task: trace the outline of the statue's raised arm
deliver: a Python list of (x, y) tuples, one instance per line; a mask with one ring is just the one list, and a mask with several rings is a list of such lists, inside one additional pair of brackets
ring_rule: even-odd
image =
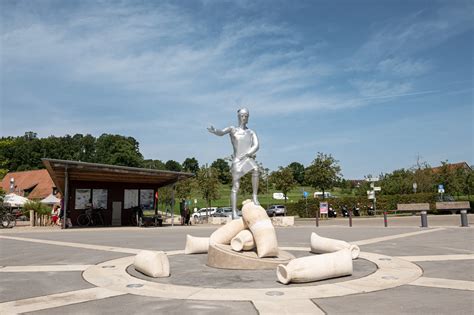
[(233, 127), (227, 127), (221, 130), (220, 129), (216, 129), (215, 127), (211, 125), (211, 126), (207, 128), (209, 132), (219, 136), (222, 136), (231, 132), (232, 128)]

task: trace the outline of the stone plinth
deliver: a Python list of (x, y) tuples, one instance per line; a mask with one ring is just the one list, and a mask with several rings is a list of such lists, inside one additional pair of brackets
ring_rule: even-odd
[(277, 257), (258, 258), (257, 253), (254, 251), (234, 252), (229, 245), (217, 244), (209, 246), (207, 266), (223, 269), (249, 270), (266, 269), (276, 269), (279, 264), (287, 264), (290, 260), (295, 258), (294, 256), (287, 252), (280, 250)]
[(226, 224), (228, 222), (232, 221), (232, 218), (230, 217), (209, 217), (208, 219), (208, 223), (211, 224), (219, 225)]
[(294, 226), (294, 216), (279, 216), (277, 217), (271, 217), (272, 223), (275, 226), (279, 226), (283, 227), (290, 226)]

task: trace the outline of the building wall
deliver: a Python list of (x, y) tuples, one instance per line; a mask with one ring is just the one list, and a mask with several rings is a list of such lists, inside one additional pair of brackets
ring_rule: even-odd
[(68, 214), (67, 215), (71, 220), (73, 226), (77, 226), (77, 218), (80, 214), (85, 213), (85, 209), (75, 209), (76, 189), (107, 189), (107, 207), (102, 213), (106, 226), (112, 226), (112, 206), (113, 202), (122, 202), (121, 219), (122, 226), (132, 225), (131, 224), (132, 209), (124, 209), (124, 193), (125, 189), (149, 189), (153, 190), (153, 197), (156, 192), (156, 186), (152, 184), (117, 183), (107, 182), (85, 181), (70, 181), (69, 186), (69, 194), (67, 210)]

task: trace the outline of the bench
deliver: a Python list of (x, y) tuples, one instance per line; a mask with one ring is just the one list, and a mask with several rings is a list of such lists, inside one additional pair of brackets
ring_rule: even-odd
[(460, 201), (456, 202), (436, 202), (436, 209), (439, 210), (447, 210), (451, 211), (452, 214), (456, 214), (457, 211), (465, 210), (469, 210), (470, 209), (470, 205), (469, 201)]
[(409, 204), (397, 204), (397, 211), (406, 212), (416, 213), (419, 212), (421, 213), (421, 227), (428, 227), (427, 216), (427, 212), (430, 211), (430, 207), (429, 203), (413, 203)]
[(407, 212), (416, 213), (422, 211), (430, 211), (430, 207), (429, 203), (412, 203), (410, 204), (397, 204), (397, 212)]

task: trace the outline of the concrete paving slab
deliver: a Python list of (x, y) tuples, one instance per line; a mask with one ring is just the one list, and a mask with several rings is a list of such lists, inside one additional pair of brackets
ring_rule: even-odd
[(431, 233), (423, 234), (411, 237), (402, 238), (378, 243), (361, 246), (361, 250), (372, 252), (382, 253), (395, 256), (418, 255), (434, 255), (459, 254), (474, 253), (474, 229), (470, 228), (446, 228), (446, 229)]
[(474, 310), (474, 292), (468, 291), (455, 290), (412, 286), (407, 285), (387, 290), (370, 293), (314, 300), (320, 308), (328, 314), (383, 314), (385, 315), (398, 314), (472, 314)]
[(89, 250), (83, 249), (79, 250), (74, 248), (21, 241), (2, 239), (0, 237), (0, 247), (1, 251), (0, 260), (0, 266), (16, 266), (39, 265), (47, 265), (56, 264), (58, 265), (71, 264), (75, 265), (80, 264), (95, 264), (99, 262), (121, 257), (128, 256), (127, 254), (115, 253), (103, 251)]
[(423, 277), (440, 278), (456, 280), (461, 280), (474, 281), (474, 260), (456, 260), (454, 261), (447, 261), (425, 262), (416, 262), (423, 270)]
[(76, 305), (71, 305), (62, 307), (27, 313), (33, 315), (52, 315), (75, 314), (87, 315), (98, 314), (100, 309), (100, 314), (110, 315), (125, 314), (169, 314), (173, 315), (190, 314), (200, 314), (219, 315), (224, 314), (228, 315), (241, 314), (258, 314), (251, 302), (237, 302), (233, 301), (219, 302), (214, 302), (187, 300), (173, 300), (132, 295), (122, 295), (122, 296), (87, 302)]
[(10, 273), (4, 272), (0, 273), (0, 302), (4, 302), (29, 298), (44, 295), (46, 295), (82, 289), (92, 288), (95, 287), (82, 279), (81, 272), (49, 272), (27, 273), (19, 273), (15, 272)]

